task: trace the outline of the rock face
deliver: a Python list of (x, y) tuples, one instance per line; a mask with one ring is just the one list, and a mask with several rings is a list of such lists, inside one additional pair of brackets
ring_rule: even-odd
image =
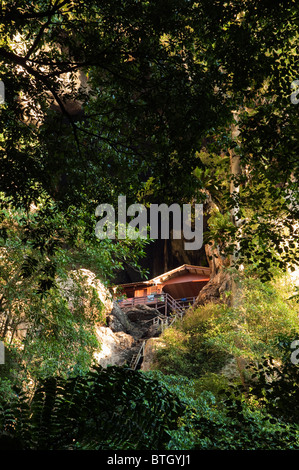
[(125, 364), (129, 364), (132, 358), (139, 350), (144, 341), (146, 340), (145, 361), (141, 368), (145, 369), (148, 368), (153, 355), (150, 352), (153, 345), (158, 338), (161, 331), (159, 326), (153, 323), (153, 319), (157, 317), (161, 312), (146, 305), (135, 305), (121, 309), (116, 301), (114, 302), (111, 294), (101, 281), (96, 278), (95, 274), (86, 269), (82, 269), (71, 273), (72, 277), (68, 280), (62, 283), (61, 286), (68, 300), (70, 307), (74, 299), (74, 280), (80, 281), (81, 278), (88, 286), (93, 288), (96, 292), (103, 305), (103, 314), (107, 325), (101, 325), (96, 327), (96, 333), (99, 344), (99, 349), (95, 352), (94, 357), (98, 364), (104, 367), (116, 365), (121, 366)]
[(95, 274), (89, 270), (85, 269), (80, 269), (76, 270), (69, 271), (69, 276), (67, 280), (58, 280), (57, 284), (59, 285), (62, 292), (68, 302), (69, 307), (72, 308), (76, 295), (76, 290), (78, 286), (85, 284), (87, 288), (93, 288), (96, 292), (98, 298), (103, 305), (103, 315), (106, 316), (110, 312), (113, 307), (113, 300), (110, 292), (100, 280), (96, 278)]
[(137, 340), (146, 339), (155, 336), (159, 335), (159, 328), (153, 324), (153, 319), (159, 315), (159, 311), (146, 305), (135, 305), (137, 306), (127, 307), (123, 309), (123, 312), (132, 326), (131, 333), (135, 338)]
[(112, 296), (108, 289), (105, 286), (100, 280), (96, 278), (95, 274), (90, 271), (86, 269), (81, 269), (77, 271), (83, 277), (86, 282), (88, 286), (93, 287), (96, 291), (99, 299), (100, 299), (104, 306), (104, 310), (103, 311), (104, 315), (110, 314), (109, 313), (113, 307), (113, 301)]
[(118, 332), (114, 332), (108, 327), (97, 327), (97, 337), (101, 346), (100, 351), (96, 352), (94, 356), (96, 360), (102, 367), (106, 367), (109, 365), (123, 365), (131, 359), (131, 348), (134, 346), (135, 342), (134, 338), (130, 335), (120, 331)]
[(117, 303), (114, 303), (112, 310), (107, 316), (107, 325), (113, 332), (124, 332), (131, 335), (136, 341), (154, 336), (158, 334), (158, 328), (153, 325), (153, 319), (160, 313), (156, 310), (145, 305), (136, 306), (132, 307), (120, 308)]
[(71, 271), (68, 279), (59, 283), (71, 309), (74, 302), (76, 294), (76, 284), (85, 285), (94, 289), (98, 298), (101, 302), (103, 306), (102, 313), (107, 326), (104, 325), (96, 326), (96, 335), (99, 342), (99, 348), (94, 354), (94, 358), (101, 366), (106, 367), (109, 365), (122, 365), (130, 359), (131, 349), (135, 343), (135, 339), (132, 335), (133, 327), (121, 310), (113, 301), (112, 295), (102, 282), (96, 278), (95, 274), (89, 270), (85, 269), (80, 269), (75, 271)]
[(134, 354), (137, 354), (142, 343), (153, 337), (157, 337), (160, 333), (159, 327), (153, 324), (153, 319), (160, 313), (156, 310), (145, 305), (139, 305), (122, 309), (115, 302), (111, 311), (107, 316), (107, 327), (102, 327), (98, 329), (98, 334), (99, 340), (102, 345), (101, 350), (96, 356), (98, 363), (104, 367), (108, 365), (122, 365), (129, 363)]
[(114, 302), (109, 312), (106, 316), (107, 325), (112, 331), (117, 332), (124, 332), (130, 334), (134, 331), (134, 326), (126, 315), (116, 302)]
[(165, 345), (164, 344), (160, 339), (159, 337), (155, 337), (147, 340), (145, 345), (143, 362), (142, 362), (141, 366), (141, 370), (142, 370), (146, 371), (151, 370), (155, 360), (155, 355), (157, 348), (161, 348)]

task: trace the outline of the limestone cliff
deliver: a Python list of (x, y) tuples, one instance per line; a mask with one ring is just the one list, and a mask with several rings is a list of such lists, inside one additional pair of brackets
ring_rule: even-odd
[(103, 313), (106, 323), (96, 326), (96, 333), (99, 343), (99, 347), (94, 356), (97, 363), (104, 367), (111, 365), (121, 366), (130, 363), (131, 358), (139, 349), (142, 342), (150, 338), (158, 336), (160, 332), (159, 327), (153, 324), (153, 320), (160, 312), (145, 305), (129, 307), (122, 309), (119, 306), (113, 299), (111, 294), (105, 285), (96, 277), (94, 273), (86, 269), (80, 269), (75, 272), (70, 273), (70, 278), (61, 284), (70, 305), (74, 300), (72, 297), (74, 279), (82, 280), (96, 291), (98, 297), (103, 305)]

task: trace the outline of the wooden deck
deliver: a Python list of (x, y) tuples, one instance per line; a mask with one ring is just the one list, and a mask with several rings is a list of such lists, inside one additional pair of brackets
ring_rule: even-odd
[(141, 305), (146, 305), (156, 309), (160, 311), (165, 317), (174, 313), (178, 314), (179, 316), (183, 316), (185, 309), (192, 305), (195, 301), (197, 297), (188, 297), (179, 299), (175, 299), (170, 295), (166, 293), (160, 294), (152, 294), (145, 296), (122, 299), (117, 301), (118, 305), (122, 308), (127, 307)]

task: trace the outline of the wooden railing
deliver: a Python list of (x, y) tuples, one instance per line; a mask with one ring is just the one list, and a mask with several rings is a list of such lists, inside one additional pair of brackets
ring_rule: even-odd
[(131, 358), (130, 368), (134, 370), (136, 369), (138, 365), (140, 360), (144, 355), (144, 350), (146, 341), (143, 341), (143, 342), (137, 354), (133, 355), (132, 360)]
[(161, 294), (152, 294), (145, 296), (136, 297), (119, 300), (117, 301), (119, 306), (122, 307), (142, 305), (146, 305), (150, 306), (159, 310), (164, 310), (164, 315), (167, 315), (168, 313), (175, 312), (182, 317), (186, 308), (194, 303), (197, 297), (190, 297), (179, 299), (174, 299), (171, 295), (166, 293)]
[(157, 315), (159, 316), (154, 317), (152, 321), (154, 326), (162, 327), (161, 328), (161, 330), (162, 332), (174, 322), (176, 318), (176, 316), (163, 316)]

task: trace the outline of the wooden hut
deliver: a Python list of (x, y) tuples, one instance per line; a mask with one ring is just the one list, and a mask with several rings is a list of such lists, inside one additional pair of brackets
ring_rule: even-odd
[(150, 297), (155, 295), (168, 294), (175, 300), (190, 299), (195, 299), (200, 291), (207, 283), (210, 279), (210, 269), (206, 267), (190, 265), (185, 264), (183, 265), (147, 281), (123, 284), (117, 286), (120, 293), (129, 301), (129, 299), (138, 298)]

